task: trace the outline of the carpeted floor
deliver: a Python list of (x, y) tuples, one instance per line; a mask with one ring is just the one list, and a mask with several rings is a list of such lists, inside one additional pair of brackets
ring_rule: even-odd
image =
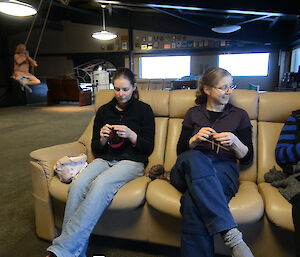
[[(34, 150), (44, 147), (76, 141), (85, 129), (94, 113), (93, 106), (78, 107), (78, 103), (74, 104), (62, 104), (50, 107), (43, 105), (37, 105), (0, 108), (0, 154), (1, 158), (0, 169), (0, 257), (45, 257), (49, 242), (39, 239), (35, 233), (34, 214), (33, 199), (31, 195), (31, 179), (29, 173), (29, 153)], [(87, 256), (102, 255), (109, 257), (174, 257), (179, 256), (179, 249), (177, 248), (118, 239), (96, 236), (91, 236)]]

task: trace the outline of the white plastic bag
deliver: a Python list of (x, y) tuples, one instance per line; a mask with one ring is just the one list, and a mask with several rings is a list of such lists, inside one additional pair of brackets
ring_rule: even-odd
[(78, 176), (83, 169), (88, 165), (86, 161), (88, 157), (84, 154), (80, 154), (79, 156), (69, 157), (70, 156), (65, 156), (59, 159), (54, 166), (54, 170), (57, 174), (59, 177), (61, 182), (68, 183), (69, 183)]

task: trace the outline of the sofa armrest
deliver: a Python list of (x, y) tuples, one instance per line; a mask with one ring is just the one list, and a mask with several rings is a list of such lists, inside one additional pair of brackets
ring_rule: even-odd
[(277, 188), (273, 187), (270, 183), (267, 183), (263, 182), (258, 185), (259, 191), (260, 192), (262, 196), (264, 201), (265, 209), (268, 219), (277, 226), (286, 229), (290, 231), (295, 231), (295, 230), (292, 217), (292, 206), (280, 193)]
[(37, 162), (42, 168), (44, 172), (48, 182), (50, 181), (54, 174), (54, 170), (53, 169), (54, 165), (58, 159), (66, 155), (70, 156), (74, 156), (78, 155), (82, 153), (86, 153), (86, 147), (82, 144), (76, 141), (77, 142), (68, 143), (44, 148), (36, 150), (30, 153), (30, 158), (31, 156), (32, 161)]
[(74, 156), (87, 151), (84, 145), (78, 142), (73, 142), (71, 143), (63, 144), (44, 148), (31, 152), (30, 155), (31, 159), (30, 164), (30, 170), (32, 182), (32, 192), (34, 200), (36, 230), (36, 232), (39, 237), (48, 240), (52, 240), (57, 234), (54, 219), (52, 203), (51, 198), (49, 192), (49, 184), (51, 179), (54, 175), (53, 167), (57, 160), (62, 157), (66, 155)]

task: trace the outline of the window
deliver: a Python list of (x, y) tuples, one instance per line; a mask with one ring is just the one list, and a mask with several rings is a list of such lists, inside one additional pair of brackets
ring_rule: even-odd
[(291, 63), (291, 67), (290, 71), (293, 72), (300, 72), (299, 70), (300, 68), (300, 47), (299, 47), (295, 49), (294, 48), (292, 52)]
[(185, 76), (189, 76), (190, 74), (191, 65), (190, 56), (162, 56), (158, 57), (139, 57), (140, 67), (140, 77), (149, 79), (160, 78), (164, 79), (165, 78), (179, 78)]
[(269, 53), (251, 53), (247, 54), (225, 54), (219, 55), (219, 67), (223, 68), (229, 71), (232, 75), (233, 76), (267, 76), (268, 74), (269, 58)]

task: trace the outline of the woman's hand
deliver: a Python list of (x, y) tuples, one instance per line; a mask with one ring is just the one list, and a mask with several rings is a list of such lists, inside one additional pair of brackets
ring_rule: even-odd
[(137, 134), (129, 128), (127, 126), (123, 125), (113, 125), (112, 127), (116, 132), (117, 135), (122, 138), (128, 138), (132, 144), (136, 144), (137, 140)]
[(226, 146), (230, 146), (236, 142), (238, 138), (232, 133), (230, 132), (222, 132), (220, 133), (213, 133), (212, 135), (214, 140), (216, 140), (218, 142), (222, 145)]
[(112, 129), (112, 125), (107, 124), (103, 126), (100, 131), (100, 141), (102, 145), (105, 145), (107, 142)]
[(230, 132), (223, 132), (219, 133), (214, 133), (213, 136), (214, 140), (215, 140), (221, 144), (221, 145), (230, 147), (235, 153), (236, 157), (240, 159), (244, 157), (247, 153), (248, 151), (248, 147), (241, 142), (237, 136)]
[(213, 128), (207, 127), (202, 127), (189, 141), (189, 147), (193, 149), (198, 143), (202, 141), (206, 141), (213, 133), (217, 133), (216, 132)]

